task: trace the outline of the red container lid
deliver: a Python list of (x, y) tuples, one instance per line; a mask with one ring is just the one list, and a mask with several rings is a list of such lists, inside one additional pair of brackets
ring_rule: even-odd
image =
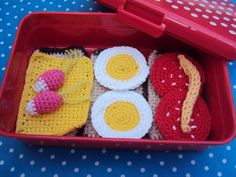
[(134, 27), (155, 37), (160, 37), (163, 33), (167, 33), (193, 45), (204, 50), (215, 54), (228, 60), (236, 60), (236, 4), (230, 2), (230, 0), (213, 0), (215, 1), (207, 0), (99, 0), (97, 1), (104, 4), (109, 7), (117, 10), (119, 18), (124, 22)]

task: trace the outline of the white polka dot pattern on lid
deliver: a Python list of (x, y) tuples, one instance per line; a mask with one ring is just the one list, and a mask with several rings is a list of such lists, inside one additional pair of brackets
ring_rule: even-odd
[(179, 4), (183, 4), (183, 1), (177, 0), (178, 5)]
[(194, 3), (190, 1), (191, 2), (188, 2), (189, 5), (194, 6), (195, 4)]
[(199, 3), (199, 6), (204, 7), (205, 7), (205, 5), (201, 3)]
[(219, 9), (224, 10), (224, 7), (220, 6), (218, 6)]
[(210, 21), (209, 24), (213, 26), (217, 26), (217, 23), (216, 23), (212, 21)]
[(216, 7), (213, 5), (209, 5), (209, 7), (214, 9)]
[(224, 13), (230, 16), (233, 14), (229, 12)]
[(195, 9), (197, 12), (201, 12), (203, 11), (199, 8), (195, 8)]
[(222, 12), (217, 10), (217, 11), (214, 12), (220, 15), (222, 14)]
[(196, 18), (197, 16), (198, 18), (198, 15), (194, 13), (191, 13), (191, 16)]
[(208, 19), (210, 17), (208, 15), (204, 14), (203, 13), (202, 17)]
[(221, 19), (219, 17), (214, 15), (215, 16), (211, 16), (215, 19), (218, 20)]
[(236, 24), (232, 24), (230, 25), (234, 28), (236, 28)]
[(171, 7), (175, 9), (179, 9), (180, 8), (176, 5), (172, 5)]
[[(191, 0), (187, 1), (179, 0), (165, 0), (166, 4), (164, 4), (169, 6), (173, 9), (180, 10), (181, 11), (175, 11), (175, 13), (179, 14), (182, 16), (181, 9), (185, 9), (185, 12), (190, 11), (192, 12), (190, 13), (186, 13), (186, 17), (190, 19), (191, 21), (191, 19), (197, 23), (202, 23), (203, 21), (203, 26), (207, 26), (220, 33), (225, 36), (225, 34), (230, 36), (233, 37), (230, 35), (235, 35), (236, 32), (233, 30), (234, 26), (235, 25), (231, 25), (233, 19), (235, 22), (235, 18), (236, 14), (232, 12), (236, 12), (236, 9), (234, 9), (235, 5), (231, 3), (228, 2), (230, 1), (221, 2), (206, 0)], [(219, 21), (219, 25), (214, 21), (215, 20)], [(229, 24), (224, 23), (223, 21), (225, 21), (229, 23)], [(200, 17), (200, 19), (198, 18), (196, 17)], [(205, 20), (201, 20), (201, 18), (203, 19)]]
[(209, 9), (206, 9), (206, 12), (209, 13), (213, 13), (213, 11)]
[(223, 17), (223, 18), (225, 21), (229, 21), (231, 20), (227, 17)]
[(236, 35), (236, 32), (232, 30), (229, 30), (229, 34), (230, 33), (234, 35)]
[(185, 10), (190, 11), (191, 9), (189, 7), (185, 6), (184, 7)]

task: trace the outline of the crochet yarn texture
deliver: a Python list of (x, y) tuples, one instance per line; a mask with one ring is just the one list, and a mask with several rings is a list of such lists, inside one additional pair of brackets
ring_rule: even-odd
[[(148, 83), (147, 87), (148, 95), (148, 102), (152, 110), (154, 116), (155, 113), (155, 110), (157, 106), (158, 105), (160, 100), (159, 96), (155, 91), (150, 79), (150, 77), (148, 77)], [(149, 130), (148, 134), (151, 139), (163, 139), (163, 137), (160, 132), (156, 124), (155, 118), (152, 123), (152, 125), (150, 129)], [(158, 56), (157, 51), (154, 51), (149, 55), (148, 60), (148, 64), (151, 68), (154, 62), (157, 58)]]
[(211, 117), (207, 107), (203, 99), (199, 96), (196, 101), (194, 105), (191, 118), (189, 124), (190, 129), (191, 127), (191, 132), (184, 133), (181, 128), (181, 118), (183, 103), (186, 97), (187, 92), (185, 91), (177, 91), (179, 92), (173, 91), (175, 92), (171, 92), (161, 99), (160, 103), (159, 104), (156, 109), (155, 117), (157, 125), (161, 133), (164, 137), (165, 139), (170, 140), (205, 140), (208, 136), (210, 131), (211, 125)]
[(185, 99), (183, 103), (181, 119), (181, 128), (184, 133), (190, 132), (191, 130), (189, 124), (192, 113), (193, 108), (197, 99), (198, 98), (201, 84), (200, 75), (197, 69), (190, 61), (186, 59), (184, 55), (178, 55), (178, 59), (180, 60), (180, 65), (183, 69), (185, 73), (189, 78), (189, 85), (187, 94)]
[(135, 48), (122, 46), (123, 47), (114, 47), (103, 50), (98, 56), (96, 62), (95, 60), (94, 69), (95, 77), (100, 84), (110, 89), (115, 90), (125, 90), (134, 89), (141, 85), (146, 79), (149, 73), (149, 68), (143, 54), (136, 49)]
[[(179, 53), (169, 53), (161, 55), (158, 59), (156, 59), (153, 65), (152, 66), (150, 73), (150, 78), (154, 87), (155, 91), (161, 96), (163, 96), (172, 91), (175, 91), (188, 90), (188, 86), (189, 82), (188, 77), (180, 66), (178, 57)], [(199, 72), (201, 77), (201, 86), (204, 85), (205, 81), (205, 76), (204, 72), (199, 64), (190, 57), (186, 55), (184, 56), (193, 63)]]
[(61, 95), (60, 96), (57, 92), (51, 91), (47, 91), (40, 93), (33, 98), (33, 99), (29, 101), (26, 107), (26, 112), (30, 115), (38, 115), (53, 112), (59, 108), (62, 104), (62, 99), (63, 99)]
[(52, 69), (52, 70), (47, 71), (42, 74), (37, 80), (33, 87), (36, 92), (39, 93), (45, 91), (55, 91), (60, 88), (63, 84), (65, 79), (64, 72), (61, 70), (56, 69)]
[(98, 133), (101, 137), (114, 138), (142, 138), (148, 131), (151, 126), (152, 120), (153, 119), (152, 114), (151, 108), (143, 97), (143, 96), (135, 92), (131, 91), (120, 92), (116, 91), (109, 91), (98, 97), (93, 106), (91, 110), (91, 114), (92, 122), (93, 126)]
[[(31, 56), (26, 74), (25, 83), (20, 104), (17, 121), (16, 128), (16, 133), (34, 134), (43, 135), (64, 135), (74, 130), (83, 126), (87, 120), (90, 102), (91, 101), (85, 101), (78, 104), (62, 104), (60, 108), (53, 112), (49, 114), (40, 115), (39, 117), (35, 118), (30, 117), (29, 115), (25, 114), (26, 105), (30, 99), (36, 96), (36, 93), (33, 91), (32, 86), (37, 78), (44, 72), (51, 69), (57, 69), (61, 70), (64, 66), (70, 62), (70, 59), (63, 59), (54, 57), (38, 52), (36, 52)], [(90, 59), (86, 57), (81, 57), (83, 58), (79, 58), (75, 65), (68, 71), (64, 85), (63, 84), (63, 89), (67, 89), (72, 88), (75, 84), (87, 80), (88, 84), (82, 86), (79, 90), (65, 96), (69, 100), (81, 100), (90, 97), (90, 93), (92, 88), (93, 80), (93, 68), (92, 63)], [(61, 91), (59, 88), (59, 92)]]
[[(65, 74), (70, 70), (77, 61), (77, 59), (83, 57), (83, 52), (77, 49), (70, 49), (64, 51), (64, 54), (60, 54), (61, 59), (62, 58), (67, 55), (70, 60), (71, 61), (66, 64), (65, 64), (61, 70), (57, 69), (52, 69), (45, 72), (39, 77), (34, 85), (34, 90), (38, 93), (45, 91), (55, 91), (59, 89), (64, 83), (65, 78)], [(49, 56), (53, 56), (54, 55), (53, 53)], [(50, 50), (49, 48), (48, 50)], [(51, 50), (53, 50), (52, 48)], [(56, 50), (55, 48), (54, 50)]]
[[(92, 99), (91, 103), (91, 107), (95, 101), (99, 96), (108, 91), (109, 91), (109, 89), (99, 84), (95, 77), (93, 85), (93, 88), (91, 94)], [(96, 131), (92, 124), (91, 119), (91, 111), (89, 111), (89, 114), (88, 119), (84, 127), (84, 130), (83, 135), (89, 137), (100, 137), (98, 133)], [(100, 49), (96, 50), (95, 50), (91, 56), (91, 60), (94, 64), (97, 59), (97, 57), (99, 54)], [(143, 89), (142, 85), (140, 86), (133, 91), (135, 91), (142, 95), (143, 93)]]

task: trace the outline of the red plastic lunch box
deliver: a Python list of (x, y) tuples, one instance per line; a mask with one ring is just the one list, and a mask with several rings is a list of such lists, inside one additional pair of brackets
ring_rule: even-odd
[[(76, 147), (82, 147), (129, 148), (155, 150), (168, 150), (172, 149), (181, 150), (197, 150), (202, 149), (208, 146), (224, 144), (232, 140), (236, 135), (236, 117), (232, 93), (226, 61), (236, 59), (236, 5), (231, 3), (226, 0), (222, 1), (218, 0), (213, 1), (203, 0), (101, 0), (98, 1), (118, 11), (116, 13), (37, 13), (33, 13), (25, 17), (20, 23), (2, 85), (0, 95), (0, 134), (4, 136), (18, 139), (31, 144), (50, 145)], [(206, 82), (203, 94), (213, 119), (211, 132), (207, 141), (177, 141), (142, 139), (123, 139), (101, 138), (91, 138), (79, 136), (51, 136), (16, 134), (15, 129), (19, 105), (24, 84), (26, 72), (30, 56), (35, 49), (42, 47), (63, 47), (72, 45), (79, 45), (83, 46), (90, 52), (98, 48), (104, 48), (123, 45), (137, 48), (147, 56), (152, 50), (156, 49), (164, 52), (175, 51), (179, 51), (192, 54), (202, 66), (206, 74)]]

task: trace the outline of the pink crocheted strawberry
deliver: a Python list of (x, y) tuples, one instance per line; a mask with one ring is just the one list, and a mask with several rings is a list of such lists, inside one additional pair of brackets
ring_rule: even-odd
[(55, 91), (59, 89), (63, 84), (65, 79), (64, 72), (61, 70), (57, 69), (53, 69), (45, 72), (38, 78), (33, 88), (38, 93), (46, 91)]
[(62, 102), (63, 99), (61, 95), (60, 96), (57, 92), (51, 91), (46, 91), (41, 93), (40, 93), (31, 100), (28, 103), (26, 107), (26, 113), (32, 116), (48, 113), (52, 112), (56, 110), (61, 106)]

